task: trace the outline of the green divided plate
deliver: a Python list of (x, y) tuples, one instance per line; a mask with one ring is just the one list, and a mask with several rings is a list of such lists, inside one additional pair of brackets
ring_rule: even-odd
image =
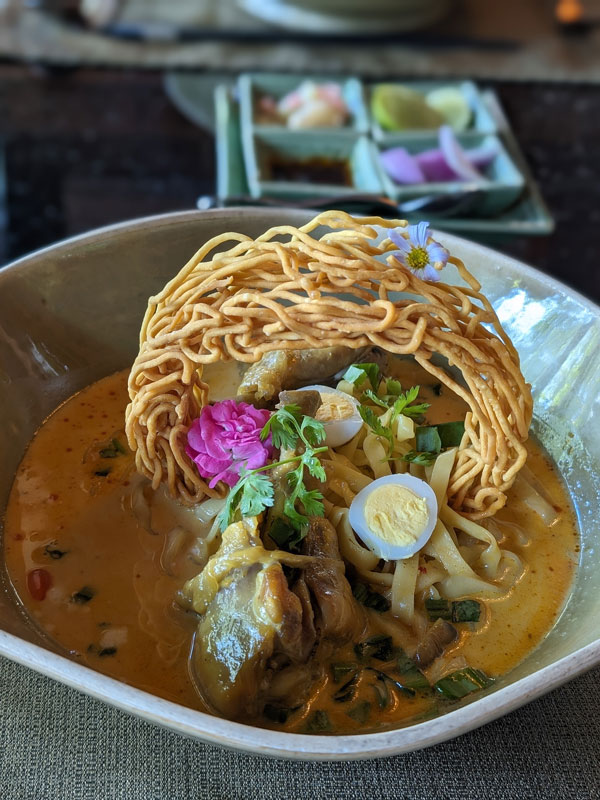
[[(517, 200), (522, 193), (525, 183), (524, 178), (498, 137), (491, 134), (466, 136), (460, 133), (456, 138), (464, 148), (493, 147), (497, 154), (485, 171), (485, 180), (481, 182), (447, 181), (408, 185), (396, 183), (387, 173), (378, 158), (378, 166), (386, 195), (399, 202), (415, 198), (433, 195), (450, 195), (478, 188), (482, 193), (482, 198), (478, 208), (478, 216), (492, 216), (506, 209)], [(395, 137), (388, 140), (385, 145), (379, 145), (379, 151), (383, 152), (389, 148), (401, 146), (413, 155), (438, 147), (437, 135), (430, 134), (426, 137)]]
[(353, 135), (367, 133), (369, 129), (369, 118), (364, 99), (362, 83), (355, 78), (336, 79), (330, 76), (298, 76), (282, 74), (260, 73), (247, 73), (240, 76), (237, 83), (242, 128), (255, 128), (262, 131), (290, 131), (285, 126), (274, 124), (257, 124), (255, 112), (256, 104), (261, 96), (268, 96), (278, 101), (290, 92), (296, 89), (307, 79), (316, 83), (335, 83), (340, 86), (343, 99), (350, 113), (348, 123), (342, 127), (311, 128), (300, 131), (300, 134), (322, 132), (328, 135), (332, 133)]
[[(524, 177), (524, 189), (518, 200), (503, 212), (492, 217), (463, 217), (437, 218), (431, 221), (437, 229), (459, 232), (481, 241), (492, 242), (511, 236), (539, 236), (551, 234), (554, 223), (517, 143), (498, 103), (494, 92), (488, 91), (482, 94), (482, 100), (496, 125), (503, 145), (509, 157)], [(235, 90), (232, 85), (223, 83), (215, 89), (215, 130), (217, 146), (217, 194), (219, 202), (226, 206), (240, 205), (242, 199), (248, 200), (250, 196), (243, 151), (239, 104), (235, 98)], [(420, 219), (419, 215), (398, 214), (413, 221)], [(317, 196), (316, 187), (311, 183), (311, 194), (303, 196)], [(335, 187), (335, 194), (340, 195), (339, 187)]]
[[(496, 133), (498, 129), (497, 124), (486, 103), (483, 95), (472, 81), (451, 82), (445, 81), (388, 81), (388, 85), (397, 85), (405, 87), (425, 96), (430, 91), (442, 88), (454, 88), (459, 90), (464, 97), (472, 112), (471, 124), (460, 135), (466, 140), (479, 137), (483, 134), (491, 134)], [(373, 137), (377, 142), (387, 146), (392, 142), (397, 144), (402, 139), (410, 140), (416, 137), (428, 137), (437, 133), (433, 129), (414, 129), (399, 131), (385, 131), (371, 115), (371, 132)], [(372, 94), (378, 84), (374, 84), (367, 89), (367, 101), (370, 109)]]

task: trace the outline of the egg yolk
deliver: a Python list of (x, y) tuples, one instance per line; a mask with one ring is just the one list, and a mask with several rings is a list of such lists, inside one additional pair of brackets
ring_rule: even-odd
[(355, 406), (350, 400), (336, 393), (321, 393), (321, 400), (322, 404), (318, 409), (315, 416), (316, 419), (322, 422), (328, 422), (336, 420), (342, 420), (351, 418), (355, 412)]
[(403, 486), (395, 484), (387, 484), (376, 489), (370, 493), (365, 503), (364, 514), (365, 520), (370, 530), (382, 541), (388, 544), (406, 546), (417, 540), (426, 527), (429, 518), (426, 500)]

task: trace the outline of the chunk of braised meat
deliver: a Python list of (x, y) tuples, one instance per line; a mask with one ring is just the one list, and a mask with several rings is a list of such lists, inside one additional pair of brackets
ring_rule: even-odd
[(281, 407), (292, 404), (298, 406), (302, 415), (307, 416), (314, 417), (321, 404), (321, 398), (320, 393), (316, 390), (285, 390), (279, 393), (279, 401), (278, 406)]
[(201, 615), (195, 637), (192, 658), (193, 673), (198, 687), (205, 700), (219, 713), (230, 718), (257, 714), (260, 708), (261, 697), (271, 671), (271, 661), (281, 654), (287, 664), (304, 662), (314, 647), (314, 630), (303, 597), (290, 590), (280, 562), (273, 560), (263, 546), (257, 530), (257, 518), (251, 518), (231, 525), (224, 531), (220, 548), (198, 576), (187, 582), (182, 592), (184, 603)]
[(270, 403), (283, 389), (293, 389), (309, 382), (314, 383), (330, 378), (343, 368), (360, 359), (366, 348), (355, 350), (346, 347), (336, 346), (316, 349), (292, 350), (276, 350), (265, 353), (259, 361), (249, 367), (243, 377), (238, 390), (239, 397), (256, 405)]
[(319, 637), (341, 644), (351, 641), (362, 632), (365, 622), (363, 612), (354, 599), (350, 585), (345, 575), (345, 565), (340, 555), (336, 530), (326, 518), (312, 517), (303, 544), (303, 553), (316, 558), (303, 571), (303, 579), (312, 595), (316, 606), (316, 625)]
[(457, 629), (452, 625), (446, 621), (439, 618), (429, 629), (418, 644), (417, 649), (414, 656), (414, 660), (419, 668), (426, 668), (436, 659), (441, 656), (447, 647), (457, 638), (458, 634)]

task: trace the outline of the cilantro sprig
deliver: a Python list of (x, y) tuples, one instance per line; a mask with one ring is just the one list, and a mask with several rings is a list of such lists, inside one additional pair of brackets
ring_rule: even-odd
[[(222, 531), (233, 521), (238, 510), (242, 517), (255, 516), (274, 504), (274, 484), (265, 472), (279, 466), (296, 463), (295, 468), (286, 475), (291, 490), (284, 503), (284, 514), (292, 527), (299, 531), (309, 520), (309, 516), (322, 516), (324, 511), (322, 494), (317, 490), (308, 490), (304, 481), (305, 467), (309, 475), (322, 482), (326, 480), (326, 473), (317, 456), (328, 448), (317, 446), (325, 439), (325, 431), (322, 423), (311, 417), (303, 415), (298, 405), (289, 404), (273, 413), (261, 431), (260, 438), (264, 441), (271, 433), (274, 446), (279, 449), (293, 450), (302, 444), (304, 452), (249, 471), (242, 466), (238, 482), (230, 489), (224, 506), (218, 516), (219, 527)], [(301, 504), (304, 514), (298, 510), (297, 504)]]
[[(380, 395), (368, 389), (363, 393), (363, 398), (384, 409), (384, 413), (380, 418), (370, 406), (360, 405), (358, 410), (363, 420), (375, 434), (385, 439), (388, 443), (390, 456), (393, 452), (394, 446), (393, 422), (401, 415), (413, 418), (422, 416), (429, 407), (429, 403), (415, 403), (418, 397), (420, 386), (413, 386), (403, 394), (401, 385), (397, 380), (386, 380), (385, 393)], [(385, 425), (381, 420), (389, 411)]]

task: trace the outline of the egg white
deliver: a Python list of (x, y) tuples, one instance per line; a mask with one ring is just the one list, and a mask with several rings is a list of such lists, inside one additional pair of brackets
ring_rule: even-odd
[(350, 417), (343, 419), (326, 421), (322, 421), (326, 433), (325, 444), (328, 446), (334, 448), (347, 443), (357, 434), (363, 425), (363, 421), (358, 410), (359, 403), (355, 398), (343, 391), (323, 385), (312, 385), (303, 387), (302, 390), (313, 390), (318, 391), (321, 395), (326, 394), (333, 394), (338, 396), (351, 403), (354, 409), (353, 413)]
[[(421, 549), (427, 542), (436, 526), (438, 514), (438, 505), (434, 490), (424, 481), (409, 474), (395, 474), (376, 479), (357, 494), (350, 507), (349, 516), (350, 525), (366, 546), (382, 559), (389, 561), (409, 558)], [(386, 484), (394, 484), (404, 487), (425, 500), (427, 508), (427, 521), (423, 530), (415, 541), (407, 545), (395, 545), (384, 541), (374, 532), (370, 529), (365, 516), (365, 506), (367, 499), (372, 492)]]

